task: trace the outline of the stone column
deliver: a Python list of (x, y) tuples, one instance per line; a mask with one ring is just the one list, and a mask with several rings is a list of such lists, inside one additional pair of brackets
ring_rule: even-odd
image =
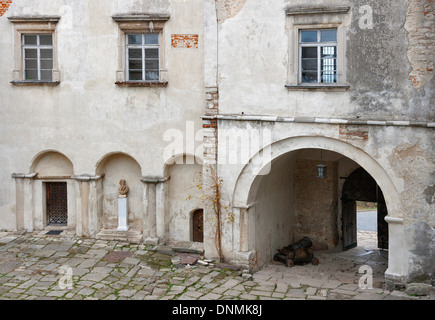
[(143, 227), (144, 233), (143, 235), (145, 244), (152, 244), (157, 245), (160, 240), (166, 240), (166, 229), (165, 224), (167, 224), (165, 207), (166, 197), (166, 190), (165, 183), (169, 178), (150, 176), (145, 176), (140, 179), (145, 185), (144, 188), (144, 200), (145, 212), (143, 222)]
[(99, 208), (98, 201), (99, 197), (97, 189), (97, 181), (104, 176), (79, 175), (70, 177), (77, 182), (74, 190), (76, 201), (75, 208), (76, 216), (75, 214), (76, 232), (77, 236), (87, 235), (85, 236), (95, 237), (98, 232), (100, 227), (99, 218)]
[(249, 208), (247, 207), (245, 208), (240, 208), (240, 250), (238, 251), (245, 252), (249, 251), (249, 225), (248, 212)]
[(156, 186), (156, 219), (157, 233), (157, 237), (164, 242), (169, 239), (169, 223), (166, 210), (166, 199), (167, 185), (164, 181), (160, 181)]
[(386, 285), (388, 290), (394, 290), (396, 284), (400, 284), (406, 282), (406, 276), (408, 273), (408, 255), (406, 254), (406, 250), (404, 238), (404, 232), (403, 219), (394, 217), (386, 216), (385, 219), (388, 223), (389, 231), (389, 251), (388, 268), (385, 273)]
[(34, 228), (34, 212), (33, 189), (33, 179), (36, 175), (36, 173), (28, 174), (13, 173), (11, 177), (16, 179), (16, 222), (17, 230), (25, 230), (29, 232), (32, 232)]
[(249, 210), (250, 206), (245, 206), (233, 207), (233, 211), (236, 217), (235, 226), (238, 226), (234, 232), (234, 239), (238, 240), (238, 243), (235, 243), (233, 247), (235, 252), (234, 255), (233, 262), (237, 264), (245, 266), (248, 270), (252, 271), (254, 266), (255, 261), (253, 261), (255, 255), (255, 251), (249, 249)]

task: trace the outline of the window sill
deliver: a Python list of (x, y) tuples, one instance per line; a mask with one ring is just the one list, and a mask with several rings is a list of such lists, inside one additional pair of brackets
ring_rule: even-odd
[(351, 87), (348, 85), (318, 85), (298, 84), (299, 85), (286, 84), (285, 86), (288, 90), (293, 91), (346, 91)]
[(118, 81), (114, 83), (117, 85), (129, 87), (165, 87), (169, 84), (168, 83), (167, 81), (157, 82), (149, 82), (131, 81)]
[(15, 80), (10, 82), (11, 84), (19, 86), (52, 86), (50, 87), (58, 86), (60, 83), (60, 81), (38, 81), (20, 80)]

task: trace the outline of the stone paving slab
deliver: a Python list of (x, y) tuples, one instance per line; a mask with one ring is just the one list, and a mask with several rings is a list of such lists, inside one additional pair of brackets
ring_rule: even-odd
[[(289, 268), (279, 263), (272, 263), (252, 275), (237, 268), (227, 268), (214, 263), (206, 266), (180, 264), (181, 260), (186, 258), (186, 253), (171, 252), (159, 249), (152, 245), (136, 244), (76, 237), (68, 233), (55, 236), (47, 236), (42, 232), (14, 235), (0, 233), (0, 300), (7, 300), (428, 300), (434, 300), (435, 292), (432, 287), (432, 294), (424, 296), (410, 296), (404, 291), (396, 290), (391, 292), (383, 288), (383, 274), (387, 266), (386, 259), (368, 247), (357, 248), (352, 252), (337, 253), (331, 252), (315, 252), (321, 263), (317, 266), (307, 265)], [(374, 276), (373, 289), (361, 289), (358, 284), (361, 276), (357, 271), (362, 262), (372, 266)], [(192, 253), (193, 261), (198, 257)]]

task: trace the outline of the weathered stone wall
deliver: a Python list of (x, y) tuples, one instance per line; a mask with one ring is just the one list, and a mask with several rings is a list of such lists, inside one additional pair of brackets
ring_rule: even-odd
[(339, 241), (338, 236), (338, 172), (337, 163), (330, 161), (322, 161), (322, 164), (327, 165), (327, 179), (321, 179), (316, 177), (317, 172), (316, 167), (320, 162), (320, 156), (318, 161), (302, 159), (298, 159), (294, 169), (295, 181), (294, 185), (295, 221), (295, 234), (294, 238), (296, 241), (306, 236), (310, 238), (317, 249), (323, 249), (334, 248)]
[(409, 75), (409, 79), (414, 87), (417, 89), (423, 88), (426, 84), (432, 80), (434, 72), (435, 52), (435, 1), (426, 1), (408, 0), (408, 8), (406, 17), (405, 28), (408, 33), (408, 42), (409, 44), (407, 52), (408, 58), (412, 69)]
[[(349, 119), (394, 120), (423, 121), (434, 118), (433, 101), (433, 17), (433, 1), (422, 1), (391, 0), (385, 1), (345, 0), (334, 2), (333, 5), (350, 7), (350, 12), (343, 14), (344, 46), (344, 54), (338, 59), (345, 59), (344, 77), (349, 88), (346, 92), (301, 91), (285, 90), (287, 79), (294, 69), (293, 62), (289, 57), (297, 40), (289, 37), (285, 12), (286, 6), (331, 6), (330, 1), (317, 1), (311, 4), (304, 1), (276, 1), (269, 3), (258, 1), (220, 1), (218, 5), (219, 35), (219, 71), (220, 113), (237, 114), (266, 114), (294, 116), (344, 117)], [(421, 78), (416, 87), (415, 77)]]

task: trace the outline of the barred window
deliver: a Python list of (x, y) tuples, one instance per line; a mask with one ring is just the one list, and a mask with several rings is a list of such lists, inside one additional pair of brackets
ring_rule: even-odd
[(23, 80), (42, 81), (52, 81), (53, 77), (53, 43), (52, 34), (22, 34), (23, 62)]
[(337, 29), (320, 29), (318, 30), (301, 30), (299, 35), (300, 65), (299, 69), (300, 73), (299, 77), (301, 83), (337, 83)]
[(153, 33), (148, 33), (144, 34), (127, 34), (126, 39), (126, 75), (127, 81), (144, 81), (155, 82), (159, 81), (159, 34)]

